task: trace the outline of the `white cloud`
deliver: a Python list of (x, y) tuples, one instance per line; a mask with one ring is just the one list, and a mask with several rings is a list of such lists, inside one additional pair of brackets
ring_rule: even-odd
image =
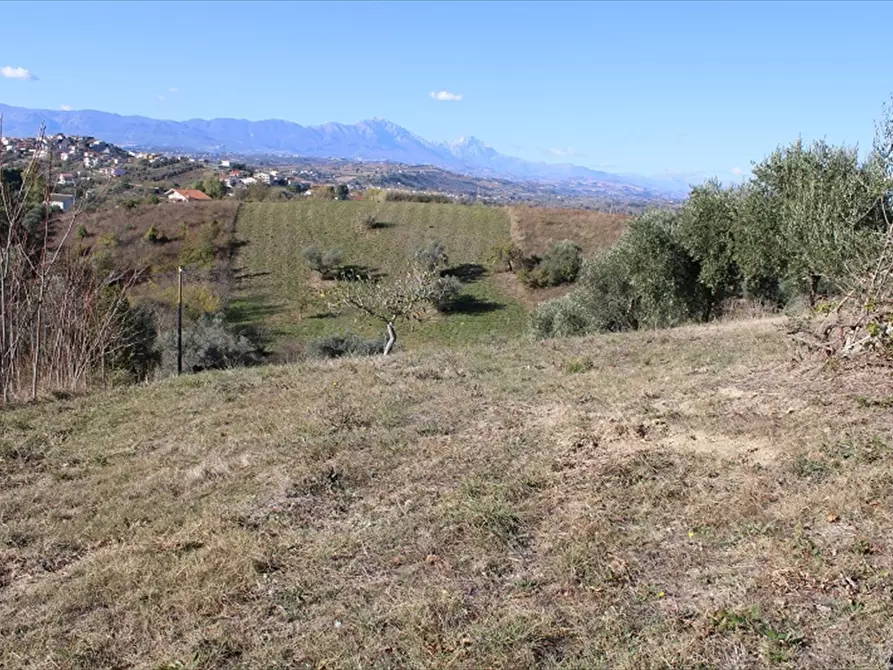
[(60, 110), (63, 111), (72, 111), (73, 108), (69, 105), (63, 104), (61, 105), (60, 106)]
[(176, 87), (171, 87), (156, 96), (157, 100), (164, 102), (170, 98), (180, 93), (181, 93), (181, 89)]
[(570, 147), (566, 148), (550, 148), (547, 152), (555, 156), (568, 158), (569, 157), (586, 157), (574, 149)]
[(730, 173), (735, 176), (743, 176), (747, 174), (747, 171), (739, 167), (735, 167), (731, 168)]
[(0, 76), (11, 79), (26, 80), (37, 80), (36, 76), (28, 70), (22, 67), (3, 66), (5, 67), (0, 68)]
[(435, 100), (442, 101), (461, 101), (463, 97), (462, 94), (454, 93), (450, 92), (446, 90), (441, 90), (437, 91), (433, 91), (430, 93), (430, 97)]

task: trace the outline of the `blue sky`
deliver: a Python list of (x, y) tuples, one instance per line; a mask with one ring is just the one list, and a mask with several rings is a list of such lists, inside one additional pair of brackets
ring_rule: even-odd
[(430, 140), (450, 140), (473, 134), (502, 152), (533, 160), (566, 161), (616, 172), (732, 177), (776, 147), (800, 137), (868, 146), (883, 103), (893, 91), (893, 72), (882, 30), (893, 20), (893, 5), (874, 3), (535, 3), (350, 3), (340, 4), (233, 2), (199, 3), (65, 3), (51, 4), (2, 3), (0, 18), (4, 28), (0, 51), (0, 102), (27, 107), (90, 109), (179, 120), (196, 117), (279, 118), (306, 124), (384, 117)]

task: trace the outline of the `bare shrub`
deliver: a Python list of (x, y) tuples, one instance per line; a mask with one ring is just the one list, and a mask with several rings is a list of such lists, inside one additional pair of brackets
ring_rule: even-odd
[[(120, 271), (101, 257), (86, 258), (65, 246), (76, 227), (78, 208), (64, 215), (49, 205), (52, 179), (52, 159), (48, 150), (36, 153), (24, 171), (4, 167), (0, 155), (0, 394), (4, 405), (27, 394), (34, 399), (42, 387), (48, 390), (77, 390), (86, 388), (97, 371), (104, 371), (108, 360), (132, 344), (131, 325), (126, 317), (129, 309), (127, 292), (137, 279), (139, 273)], [(39, 146), (48, 146), (42, 128), (36, 140)]]

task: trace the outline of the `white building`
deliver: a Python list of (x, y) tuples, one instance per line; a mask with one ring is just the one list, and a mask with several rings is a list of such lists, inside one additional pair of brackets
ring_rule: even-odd
[(190, 189), (172, 189), (165, 194), (168, 200), (174, 202), (208, 201), (212, 199), (210, 197), (201, 191)]
[(57, 208), (64, 212), (68, 211), (73, 207), (75, 199), (73, 195), (52, 193), (54, 194), (51, 194), (49, 203), (51, 207)]

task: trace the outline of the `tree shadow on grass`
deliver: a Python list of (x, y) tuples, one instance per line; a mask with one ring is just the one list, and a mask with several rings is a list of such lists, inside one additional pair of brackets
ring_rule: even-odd
[(236, 282), (259, 277), (267, 276), (273, 273), (269, 271), (251, 272), (247, 272), (243, 274), (238, 274), (246, 269), (244, 268), (237, 268), (232, 271), (232, 280)]
[(261, 296), (253, 295), (238, 299), (230, 303), (225, 310), (225, 317), (227, 322), (235, 326), (245, 327), (255, 325), (270, 316), (277, 314), (281, 310)]
[(219, 246), (217, 250), (225, 253), (229, 258), (233, 258), (239, 250), (249, 244), (249, 240), (235, 239), (234, 238), (229, 240), (223, 245)]
[(464, 283), (472, 283), (478, 281), (487, 275), (487, 271), (482, 265), (470, 263), (466, 263), (445, 269), (441, 272), (441, 276), (452, 276)]
[(387, 275), (376, 268), (362, 265), (350, 264), (339, 267), (337, 271), (337, 278), (346, 281), (353, 281), (366, 280), (377, 281)]
[(452, 301), (449, 307), (445, 312), (448, 314), (458, 314), (473, 315), (487, 313), (503, 309), (505, 306), (499, 303), (487, 300), (483, 300), (469, 294), (461, 294)]

